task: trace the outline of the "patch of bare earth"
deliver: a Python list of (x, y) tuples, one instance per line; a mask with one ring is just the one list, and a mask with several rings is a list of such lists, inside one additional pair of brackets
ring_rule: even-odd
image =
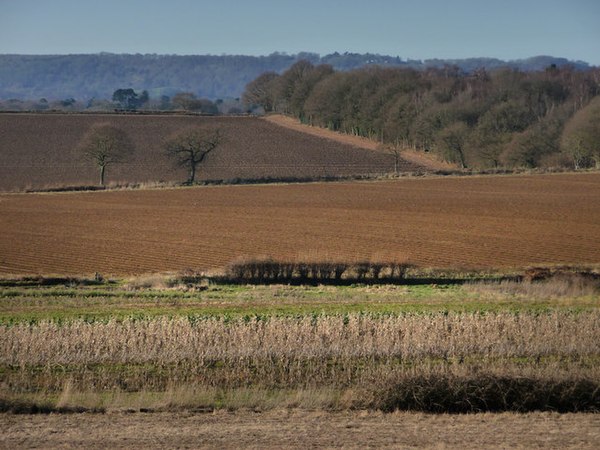
[(600, 414), (565, 414), (543, 413), (521, 414), (428, 415), (417, 413), (340, 412), (336, 413), (318, 411), (284, 410), (264, 413), (244, 412), (229, 413), (221, 412), (207, 414), (177, 413), (128, 414), (124, 413), (57, 415), (0, 415), (0, 446), (4, 448), (42, 447), (47, 448), (231, 448), (399, 448), (566, 448), (591, 449), (600, 447)]
[[(264, 119), (272, 123), (297, 131), (309, 134), (314, 136), (365, 149), (378, 151), (379, 143), (373, 140), (359, 136), (346, 134), (319, 127), (305, 125), (290, 117), (276, 114), (265, 116)], [(404, 161), (405, 165), (404, 169), (408, 170), (408, 163), (414, 166), (413, 170), (419, 169), (424, 170), (456, 170), (457, 166), (438, 160), (434, 156), (413, 150), (404, 149), (401, 157)]]
[(342, 261), (380, 257), (390, 259), (408, 260), (423, 267), (519, 267), (536, 264), (600, 264), (600, 173), (583, 174), (405, 179), (384, 182), (322, 183), (287, 185), (222, 186), (176, 189), (50, 194), (0, 194), (0, 274), (58, 274), (71, 275), (100, 273), (120, 275), (195, 269), (220, 269), (238, 257), (271, 256), (279, 261), (310, 255)]
[[(280, 126), (257, 117), (190, 116), (168, 115), (66, 114), (0, 114), (0, 190), (10, 191), (96, 184), (98, 177), (97, 168), (83, 156), (78, 146), (85, 133), (96, 124), (112, 125), (124, 131), (135, 144), (135, 150), (127, 162), (107, 167), (106, 180), (109, 184), (168, 182), (182, 182), (186, 180), (186, 171), (175, 167), (166, 157), (163, 142), (174, 133), (195, 126), (220, 128), (224, 138), (218, 149), (207, 157), (197, 175), (199, 180), (297, 179), (327, 177), (345, 177), (388, 174), (394, 167), (393, 156)], [(418, 170), (417, 166), (406, 162), (406, 171)]]

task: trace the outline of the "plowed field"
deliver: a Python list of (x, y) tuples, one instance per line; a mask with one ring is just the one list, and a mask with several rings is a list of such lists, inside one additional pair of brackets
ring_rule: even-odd
[[(272, 178), (293, 178), (379, 174), (392, 172), (394, 167), (392, 155), (366, 148), (359, 142), (345, 142), (292, 129), (261, 118), (249, 117), (207, 117), (160, 115), (29, 114), (0, 114), (0, 191), (20, 190), (24, 188), (43, 188), (70, 185), (88, 185), (97, 183), (97, 169), (82, 157), (76, 147), (88, 129), (95, 123), (115, 125), (126, 131), (136, 146), (136, 150), (129, 162), (107, 168), (107, 183), (120, 182), (186, 181), (185, 170), (174, 169), (165, 157), (162, 145), (165, 139), (178, 130), (196, 125), (208, 124), (221, 129), (225, 138), (223, 144), (207, 158), (198, 175), (201, 180), (218, 180)], [(421, 169), (424, 162), (404, 161), (400, 170), (411, 171)]]
[(104, 274), (127, 274), (195, 268), (220, 268), (238, 256), (272, 256), (276, 258), (327, 257), (341, 260), (354, 258), (403, 257), (422, 266), (449, 267), (519, 267), (531, 264), (554, 263), (577, 264), (600, 263), (600, 173), (525, 176), (407, 179), (386, 182), (320, 183), (301, 185), (221, 186), (152, 190), (49, 194), (0, 194), (0, 273), (85, 274), (97, 271)]

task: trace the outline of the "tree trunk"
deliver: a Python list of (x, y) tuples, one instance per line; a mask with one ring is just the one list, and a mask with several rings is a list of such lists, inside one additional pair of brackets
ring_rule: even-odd
[(104, 187), (105, 173), (105, 165), (101, 165), (100, 168), (100, 184), (103, 188)]
[(464, 169), (466, 168), (466, 163), (463, 151), (464, 150), (460, 149), (458, 151), (459, 161), (461, 168)]
[(189, 184), (193, 184), (195, 180), (196, 165), (192, 163), (191, 165), (190, 163), (190, 170), (188, 182)]

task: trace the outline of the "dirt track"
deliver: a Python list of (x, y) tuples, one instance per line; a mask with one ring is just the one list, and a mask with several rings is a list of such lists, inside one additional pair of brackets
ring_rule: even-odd
[(0, 273), (127, 274), (174, 270), (220, 268), (239, 256), (272, 256), (276, 258), (312, 257), (316, 259), (404, 258), (422, 266), (447, 267), (520, 267), (533, 264), (600, 264), (600, 173), (526, 176), (411, 179), (388, 182), (206, 187), (180, 189), (51, 194), (0, 194)]
[(0, 425), (4, 431), (0, 435), (0, 448), (40, 447), (49, 448), (302, 448), (461, 448), (557, 448), (591, 449), (600, 447), (600, 414), (558, 414), (544, 413), (522, 414), (432, 415), (409, 413), (384, 414), (371, 412), (328, 413), (287, 410), (262, 413), (249, 412), (204, 414), (175, 413), (86, 415), (0, 415)]
[[(277, 114), (265, 116), (265, 120), (283, 127), (298, 131), (318, 137), (361, 148), (380, 151), (378, 142), (364, 137), (346, 134), (319, 127), (315, 127), (303, 124), (294, 118)], [(430, 170), (457, 170), (456, 166), (436, 159), (432, 156), (420, 151), (405, 149), (402, 152), (402, 159), (417, 166), (421, 166)]]

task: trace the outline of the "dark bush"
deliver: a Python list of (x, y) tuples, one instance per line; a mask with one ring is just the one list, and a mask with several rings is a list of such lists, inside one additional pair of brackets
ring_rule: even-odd
[(465, 413), (510, 411), (519, 412), (542, 411), (571, 412), (600, 412), (600, 384), (596, 381), (584, 379), (552, 380), (530, 378), (498, 377), (485, 375), (469, 378), (455, 376), (420, 376), (405, 379), (374, 394), (379, 400), (376, 408), (389, 412), (396, 410), (411, 410), (435, 413)]
[(407, 263), (378, 261), (374, 262), (364, 260), (352, 263), (344, 262), (320, 261), (276, 261), (271, 258), (260, 259), (240, 259), (229, 264), (226, 273), (226, 278), (231, 281), (257, 283), (280, 282), (311, 282), (328, 283), (385, 281), (396, 282), (405, 279), (407, 270), (413, 266)]

